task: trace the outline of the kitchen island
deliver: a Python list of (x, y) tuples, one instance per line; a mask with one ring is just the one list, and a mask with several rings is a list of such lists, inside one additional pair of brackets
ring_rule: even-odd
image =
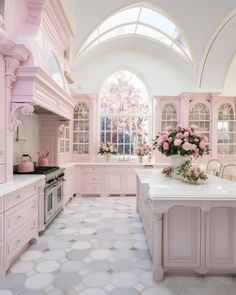
[(199, 185), (194, 185), (162, 175), (161, 170), (155, 169), (137, 169), (137, 209), (142, 219), (153, 264), (153, 279), (160, 282), (164, 277), (164, 273), (198, 274), (202, 275), (209, 274), (236, 274), (236, 183), (211, 176), (205, 184)]

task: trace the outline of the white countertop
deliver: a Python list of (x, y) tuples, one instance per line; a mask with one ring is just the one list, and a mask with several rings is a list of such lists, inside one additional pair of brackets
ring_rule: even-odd
[(43, 175), (36, 175), (27, 174), (23, 175), (15, 175), (13, 176), (13, 180), (6, 183), (0, 184), (0, 196), (2, 196), (6, 194), (34, 183), (45, 178), (45, 176)]
[(150, 165), (154, 165), (151, 163), (147, 163), (145, 162), (141, 163), (133, 161), (115, 161), (105, 162), (101, 162), (97, 161), (99, 162), (69, 162), (57, 165), (63, 168), (69, 168), (73, 166), (138, 166), (142, 167)]
[(161, 169), (136, 169), (135, 171), (141, 183), (150, 185), (149, 195), (152, 200), (200, 200), (223, 201), (228, 200), (232, 201), (236, 201), (236, 182), (227, 181), (218, 177), (210, 176), (209, 177), (205, 184), (197, 185), (189, 184), (182, 181), (171, 178), (161, 174)]

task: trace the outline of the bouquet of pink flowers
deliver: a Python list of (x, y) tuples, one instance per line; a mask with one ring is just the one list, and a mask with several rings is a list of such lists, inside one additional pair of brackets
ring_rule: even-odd
[(116, 154), (117, 152), (117, 150), (115, 146), (110, 142), (103, 142), (105, 143), (100, 143), (98, 154), (104, 155), (105, 154)]
[(200, 184), (204, 183), (207, 179), (208, 178), (204, 171), (202, 170), (198, 167), (191, 167), (183, 173), (184, 181), (195, 184)]
[(198, 157), (209, 153), (209, 146), (208, 139), (205, 135), (204, 138), (197, 129), (199, 128), (192, 124), (189, 128), (185, 128), (180, 126), (167, 128), (166, 133), (162, 134), (158, 134), (153, 141), (153, 150), (158, 149), (160, 152), (168, 157), (174, 155), (179, 154), (182, 156), (189, 155), (189, 156), (193, 155), (194, 158), (198, 158)]
[(138, 154), (136, 155), (143, 157), (141, 156), (146, 156), (146, 155), (150, 157), (152, 156), (152, 148), (148, 145), (146, 143), (142, 143), (138, 145), (135, 149), (135, 154)]

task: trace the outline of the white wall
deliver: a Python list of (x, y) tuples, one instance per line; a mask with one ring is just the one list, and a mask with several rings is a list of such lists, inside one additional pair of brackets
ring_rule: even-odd
[(32, 158), (33, 161), (37, 161), (38, 157), (37, 151), (38, 153), (39, 149), (39, 120), (38, 115), (33, 113), (33, 114), (28, 116), (20, 115), (19, 114), (19, 118), (22, 122), (22, 123), (19, 130), (20, 139), (25, 139), (26, 141), (25, 142), (21, 141), (20, 142), (16, 142), (16, 133), (15, 131), (14, 138), (14, 148), (13, 161), (14, 165), (18, 164), (20, 162), (20, 158), (22, 154), (29, 154)]
[(228, 96), (235, 96), (236, 94), (236, 55), (235, 55), (229, 67), (225, 80), (224, 86), (224, 90), (223, 95)]
[(193, 81), (176, 67), (153, 55), (147, 54), (143, 51), (137, 50), (118, 50), (98, 56), (79, 66), (75, 73), (74, 77), (76, 77), (77, 91), (81, 93), (94, 93), (99, 94), (100, 87), (106, 78), (116, 71), (123, 68), (133, 71), (136, 75), (140, 77), (146, 85), (150, 96), (157, 95), (177, 95), (185, 91), (187, 92), (196, 90)]

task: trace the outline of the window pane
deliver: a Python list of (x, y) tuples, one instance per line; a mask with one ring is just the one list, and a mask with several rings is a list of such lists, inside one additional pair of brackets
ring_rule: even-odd
[(169, 20), (165, 17), (153, 10), (146, 8), (142, 8), (141, 14), (140, 17), (140, 22), (142, 22), (148, 24), (161, 30), (170, 36), (174, 36), (176, 33), (177, 29), (175, 25)]
[(137, 21), (140, 9), (139, 7), (135, 7), (135, 8), (128, 9), (124, 11), (120, 12), (109, 18), (105, 21), (99, 26), (99, 30), (101, 34), (106, 31), (119, 25), (125, 24), (129, 22), (135, 22)]
[(126, 25), (113, 29), (113, 30), (108, 32), (101, 36), (100, 37), (100, 42), (102, 42), (109, 39), (120, 36), (124, 35), (133, 34), (134, 34), (136, 25)]

